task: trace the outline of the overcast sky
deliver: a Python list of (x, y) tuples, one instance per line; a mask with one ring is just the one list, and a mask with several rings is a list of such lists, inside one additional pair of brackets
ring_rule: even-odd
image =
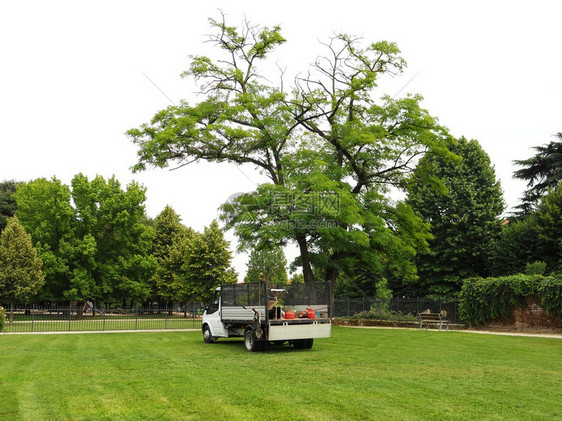
[[(155, 169), (133, 175), (129, 169), (136, 161), (136, 149), (125, 135), (125, 131), (148, 121), (157, 111), (183, 99), (196, 101), (196, 84), (179, 76), (187, 67), (189, 54), (205, 54), (210, 45), (203, 42), (210, 31), (208, 17), (218, 18), (221, 8), (233, 24), (239, 24), (243, 18), (265, 26), (280, 25), (287, 42), (278, 52), (277, 61), (294, 73), (305, 69), (322, 50), (318, 42), (339, 31), (363, 37), (366, 42), (385, 40), (396, 42), (409, 66), (403, 76), (384, 84), (382, 93), (394, 94), (407, 84), (402, 93), (420, 93), (425, 99), (422, 105), (455, 135), (478, 140), (493, 162), (509, 208), (514, 206), (526, 186), (512, 179), (513, 160), (532, 156), (532, 147), (553, 141), (552, 135), (562, 131), (562, 1), (394, 1), (320, 0), (272, 2), (260, 1), (51, 1), (0, 0), (0, 180), (26, 180), (55, 176), (67, 184), (79, 171), (90, 177), (115, 175), (125, 185), (134, 179), (147, 187), (147, 213), (153, 218), (169, 203), (181, 216), (184, 223), (200, 231), (218, 216), (217, 207), (235, 193), (252, 190), (263, 179), (250, 167), (199, 164), (173, 171)], [(244, 273), (246, 256), (235, 257), (236, 270)]]

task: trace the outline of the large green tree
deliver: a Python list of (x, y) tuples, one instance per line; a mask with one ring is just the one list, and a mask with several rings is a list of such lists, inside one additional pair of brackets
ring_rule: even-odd
[(393, 202), (389, 194), (390, 187), (402, 188), (418, 157), (428, 151), (445, 156), (448, 152), (442, 140), (448, 135), (420, 105), (421, 97), (412, 96), (396, 99), (389, 96), (375, 97), (378, 81), (384, 77), (400, 74), (406, 65), (396, 44), (383, 41), (363, 46), (359, 39), (346, 35), (337, 35), (324, 44), (326, 55), (318, 57), (311, 69), (287, 88), (282, 73), (279, 85), (269, 84), (257, 65), (272, 57), (273, 50), (285, 42), (279, 27), (265, 28), (247, 22), (240, 28), (227, 25), (224, 21), (210, 20), (217, 33), (209, 38), (223, 55), (217, 60), (202, 56), (193, 57), (189, 68), (183, 75), (199, 81), (205, 98), (193, 106), (184, 102), (158, 112), (150, 123), (128, 132), (138, 149), (139, 160), (134, 169), (143, 170), (150, 166), (184, 165), (201, 160), (254, 166), (269, 178), (269, 182), (223, 206), (223, 218), (239, 237), (242, 247), (283, 245), (289, 241), (296, 243), (300, 252), (299, 261), (306, 283), (321, 278), (334, 282), (340, 273), (353, 273), (358, 267), (377, 264), (381, 259), (389, 262), (400, 276), (415, 277), (415, 269), (410, 261), (416, 250), (425, 247), (428, 229), (406, 204)]
[(516, 160), (514, 163), (522, 168), (514, 172), (514, 177), (526, 181), (528, 189), (524, 192), (521, 200), (521, 204), (517, 206), (518, 211), (518, 215), (523, 216), (528, 215), (538, 204), (541, 197), (550, 189), (555, 188), (562, 179), (562, 131), (555, 135), (556, 139), (545, 145), (532, 148), (538, 153), (530, 158), (523, 160)]
[(420, 160), (409, 188), (408, 201), (417, 213), (431, 225), (432, 238), (429, 252), (418, 254), (416, 258), (420, 279), (415, 288), (419, 293), (452, 294), (457, 292), (461, 289), (463, 279), (475, 276), (488, 276), (490, 269), (489, 260), (493, 244), (499, 235), (501, 224), (500, 215), (504, 208), (504, 204), (500, 184), (496, 177), (488, 155), (475, 140), (468, 141), (464, 137), (451, 142), (448, 148), (462, 159), (460, 161), (446, 160), (439, 156), (428, 154)]
[(157, 267), (157, 260), (151, 255), (154, 230), (145, 224), (145, 211), (146, 189), (133, 181), (124, 190), (114, 176), (107, 180), (99, 175), (90, 181), (84, 174), (77, 174), (72, 181), (72, 197), (76, 210), (76, 238), (74, 260), (76, 264), (70, 284), (70, 288), (65, 293), (67, 298), (77, 300), (91, 299), (122, 302), (142, 303), (150, 296), (150, 281)]
[(16, 193), (17, 213), (23, 225), (30, 234), (44, 264), (46, 283), (39, 296), (40, 301), (60, 302), (65, 301), (101, 300), (111, 302), (127, 300), (142, 303), (150, 294), (150, 280), (158, 264), (151, 254), (153, 231), (146, 223), (144, 212), (145, 189), (133, 182), (124, 191), (114, 177), (108, 180), (99, 176), (90, 181), (86, 176), (79, 174), (72, 179), (72, 189), (55, 178), (51, 180), (39, 179), (19, 186)]
[(17, 216), (26, 230), (31, 236), (35, 247), (44, 264), (43, 270), (45, 274), (45, 285), (40, 291), (38, 299), (43, 302), (59, 302), (63, 300), (63, 295), (69, 288), (70, 280), (72, 276), (71, 261), (74, 253), (75, 235), (75, 211), (71, 204), (71, 193), (69, 187), (56, 178), (50, 180), (40, 178), (33, 181), (19, 185), (15, 197), (17, 204)]
[(243, 282), (250, 283), (254, 283), (265, 280), (270, 284), (282, 284), (286, 283), (288, 279), (286, 270), (287, 262), (283, 249), (279, 247), (275, 247), (271, 249), (259, 249), (255, 248), (251, 251), (247, 265), (247, 272)]
[(17, 218), (12, 216), (8, 221), (7, 225), (0, 235), (0, 302), (9, 303), (11, 308), (10, 315), (10, 323), (12, 323), (13, 313), (13, 307), (15, 303), (24, 303), (35, 295), (44, 282), (44, 275), (41, 268), (42, 262), (33, 246), (31, 237), (25, 230)]

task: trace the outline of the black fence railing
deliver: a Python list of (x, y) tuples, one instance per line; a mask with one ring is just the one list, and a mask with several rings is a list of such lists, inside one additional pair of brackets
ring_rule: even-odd
[(190, 304), (186, 306), (170, 308), (111, 308), (103, 309), (93, 308), (59, 307), (55, 308), (35, 306), (17, 307), (5, 307), (5, 319), (4, 332), (40, 332), (85, 331), (143, 330), (190, 329), (199, 329), (201, 325), (201, 313), (200, 304)]
[[(199, 302), (182, 306), (155, 308), (119, 308), (63, 307), (19, 306), (11, 310), (9, 306), (4, 306), (6, 318), (4, 332), (42, 332), (87, 331), (142, 330), (201, 329), (201, 307)], [(448, 299), (430, 299), (425, 297), (409, 298), (395, 298), (386, 303), (367, 297), (357, 298), (337, 297), (335, 301), (335, 317), (353, 317), (361, 313), (369, 313), (367, 317), (389, 320), (414, 320), (418, 313), (428, 310), (432, 313), (446, 312), (448, 320), (452, 323), (463, 323), (458, 314), (458, 301)]]
[(406, 298), (394, 298), (388, 302), (383, 302), (379, 300), (366, 297), (358, 298), (340, 298), (335, 298), (335, 317), (353, 317), (361, 313), (371, 312), (375, 319), (377, 315), (387, 320), (394, 320), (407, 319), (409, 315), (413, 318), (419, 313), (429, 310), (432, 313), (437, 313), (446, 312), (447, 319), (452, 323), (463, 323), (458, 314), (458, 301), (451, 299), (430, 299), (426, 297)]

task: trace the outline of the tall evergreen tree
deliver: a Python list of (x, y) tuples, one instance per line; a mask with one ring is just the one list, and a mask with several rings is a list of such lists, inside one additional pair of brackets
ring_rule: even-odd
[(153, 245), (153, 255), (160, 259), (169, 254), (169, 249), (180, 239), (184, 237), (189, 229), (181, 223), (181, 219), (180, 217), (171, 206), (167, 205), (162, 211), (154, 220), (154, 227), (155, 233)]
[(538, 146), (533, 148), (537, 153), (533, 156), (525, 160), (517, 160), (513, 162), (522, 168), (514, 172), (514, 177), (526, 181), (528, 189), (523, 194), (520, 204), (516, 207), (518, 210), (517, 215), (524, 216), (529, 214), (538, 204), (541, 197), (550, 189), (555, 188), (562, 179), (562, 132), (558, 132), (555, 136), (557, 140), (552, 141), (544, 146)]
[(229, 243), (224, 239), (224, 235), (217, 222), (213, 221), (210, 226), (205, 228), (203, 233), (196, 233), (192, 236), (188, 236), (171, 251), (170, 258), (179, 269), (174, 275), (174, 297), (177, 302), (188, 302), (194, 300), (204, 302), (211, 297), (216, 287), (222, 284), (236, 283), (238, 277), (231, 265), (231, 253), (229, 249)]
[[(17, 218), (13, 217), (8, 220), (7, 226), (0, 235), (0, 302), (9, 303), (12, 310), (15, 303), (24, 303), (36, 294), (44, 282), (44, 275), (41, 269), (42, 262), (33, 246), (31, 237), (25, 230)], [(10, 312), (10, 323), (12, 323), (13, 311)]]
[(166, 206), (158, 216), (154, 219), (154, 227), (155, 235), (153, 245), (153, 254), (158, 263), (158, 268), (153, 279), (154, 283), (153, 287), (154, 299), (159, 302), (164, 303), (170, 303), (175, 297), (175, 275), (181, 272), (181, 268), (184, 263), (181, 255), (176, 252), (174, 258), (171, 257), (172, 252), (177, 249), (187, 240), (192, 238), (195, 234), (193, 230), (183, 225), (179, 216), (172, 207)]
[(461, 158), (460, 162), (447, 161), (436, 155), (427, 155), (420, 160), (409, 189), (408, 201), (414, 209), (423, 219), (431, 224), (433, 239), (429, 241), (430, 253), (419, 253), (416, 258), (420, 280), (416, 293), (452, 294), (460, 290), (462, 279), (474, 276), (486, 276), (489, 272), (489, 258), (493, 242), (500, 233), (500, 215), (504, 208), (501, 188), (488, 156), (476, 141), (463, 138), (451, 142), (449, 149)]

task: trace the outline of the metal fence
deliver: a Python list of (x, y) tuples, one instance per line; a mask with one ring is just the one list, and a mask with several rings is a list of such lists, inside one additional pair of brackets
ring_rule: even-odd
[[(9, 307), (5, 305), (6, 321), (3, 331), (10, 332), (41, 332), (86, 331), (143, 330), (187, 329), (201, 329), (201, 311), (200, 304), (196, 303), (180, 307), (166, 308), (110, 308), (100, 309), (68, 307), (49, 307), (35, 306), (15, 307), (12, 312)], [(409, 315), (413, 317), (427, 309), (434, 314), (446, 310), (448, 320), (452, 323), (463, 323), (458, 314), (458, 302), (454, 300), (439, 299), (437, 300), (424, 297), (408, 298), (394, 298), (388, 304), (368, 297), (357, 298), (339, 297), (335, 299), (335, 317), (353, 317), (360, 313), (368, 312), (381, 313), (386, 320), (397, 320)]]
[(344, 297), (335, 299), (335, 317), (351, 317), (355, 316), (359, 313), (372, 311), (384, 313), (388, 318), (388, 320), (397, 319), (407, 315), (416, 316), (417, 314), (429, 309), (431, 313), (439, 313), (446, 310), (447, 318), (451, 323), (463, 323), (458, 314), (458, 301), (451, 299), (430, 299), (426, 297), (404, 298), (393, 298), (389, 303), (366, 297), (358, 298), (352, 298)]
[(192, 304), (183, 307), (165, 308), (115, 308), (101, 309), (93, 308), (59, 307), (55, 308), (35, 306), (17, 307), (12, 310), (5, 306), (5, 320), (4, 332), (41, 332), (86, 331), (144, 330), (189, 329), (197, 329), (201, 328), (200, 304)]

